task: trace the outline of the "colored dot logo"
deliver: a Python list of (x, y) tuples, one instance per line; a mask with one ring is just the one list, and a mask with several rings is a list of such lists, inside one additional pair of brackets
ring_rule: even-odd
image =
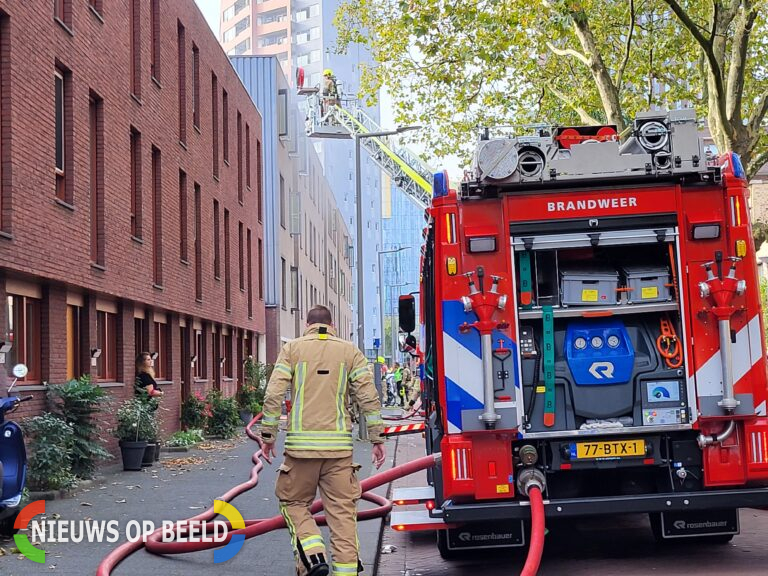
[[(228, 503), (218, 500), (214, 500), (214, 511), (228, 520), (233, 530), (244, 529), (245, 523), (241, 514), (235, 507)], [(214, 551), (214, 563), (222, 563), (227, 561), (234, 557), (241, 549), (245, 540), (245, 534), (234, 534), (227, 545), (220, 549)]]
[(665, 388), (660, 387), (656, 387), (652, 392), (653, 397), (658, 399), (665, 398), (670, 398), (670, 391)]
[[(14, 523), (14, 529), (26, 529), (34, 516), (45, 514), (45, 500), (38, 500), (31, 503), (21, 510)], [(37, 563), (44, 564), (46, 554), (44, 550), (36, 548), (32, 544), (27, 536), (16, 534), (14, 540), (19, 551), (30, 560)]]

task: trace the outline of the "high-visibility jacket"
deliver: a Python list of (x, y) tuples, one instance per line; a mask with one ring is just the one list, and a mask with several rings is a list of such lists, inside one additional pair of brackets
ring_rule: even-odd
[(283, 398), (290, 385), (292, 406), (289, 414), (285, 450), (288, 455), (298, 458), (339, 458), (351, 455), (353, 443), (349, 405), (352, 400), (356, 401), (360, 409), (362, 421), (367, 425), (369, 437), (373, 443), (382, 443), (383, 424), (380, 401), (365, 357), (355, 345), (336, 337), (331, 325), (315, 324), (309, 326), (302, 337), (286, 343), (280, 352), (267, 387), (263, 410), (261, 437), (267, 443), (275, 442)]

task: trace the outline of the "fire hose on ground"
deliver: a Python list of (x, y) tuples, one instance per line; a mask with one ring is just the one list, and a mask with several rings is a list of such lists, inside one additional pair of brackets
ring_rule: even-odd
[[(280, 514), (270, 518), (246, 520), (244, 529), (232, 530), (230, 522), (224, 522), (228, 529), (227, 538), (220, 542), (166, 542), (162, 540), (162, 530), (158, 529), (147, 537), (146, 541), (126, 542), (107, 555), (98, 566), (95, 576), (110, 576), (113, 570), (125, 559), (142, 548), (153, 554), (172, 555), (206, 550), (225, 546), (236, 535), (243, 535), (247, 539), (286, 527), (285, 521)], [(439, 454), (431, 454), (389, 469), (361, 481), (361, 499), (377, 505), (375, 508), (358, 511), (358, 520), (367, 520), (385, 517), (391, 510), (392, 502), (385, 497), (374, 494), (371, 490), (398, 479), (434, 466), (439, 459)], [(537, 486), (532, 486), (528, 492), (531, 502), (532, 524), (531, 543), (527, 560), (521, 576), (534, 576), (538, 568), (543, 550), (544, 530), (544, 512), (541, 492)], [(260, 472), (263, 468), (261, 442), (258, 436), (252, 430), (252, 426), (259, 421), (262, 415), (258, 414), (246, 427), (247, 436), (259, 443), (259, 448), (252, 456), (253, 466), (248, 480), (232, 488), (217, 500), (228, 502), (257, 486)], [(187, 520), (187, 522), (202, 522), (202, 533), (206, 536), (213, 531), (213, 518), (218, 515), (212, 507), (207, 510)], [(316, 514), (323, 508), (321, 500), (317, 500), (310, 506), (318, 525), (325, 525), (325, 516)]]

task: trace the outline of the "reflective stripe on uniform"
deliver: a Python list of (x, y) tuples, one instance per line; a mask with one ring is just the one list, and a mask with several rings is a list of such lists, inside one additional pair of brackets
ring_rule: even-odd
[(373, 412), (365, 415), (366, 425), (369, 426), (383, 425), (383, 420), (381, 414), (378, 410), (377, 412)]
[(285, 449), (336, 451), (337, 450), (351, 450), (353, 445), (352, 433), (329, 432), (319, 431), (309, 432), (305, 431), (300, 433), (289, 431), (286, 436)]
[(358, 563), (339, 563), (333, 562), (332, 564), (333, 574), (351, 574), (358, 575)]
[(302, 430), (302, 414), (304, 406), (304, 388), (307, 363), (303, 362), (297, 365), (297, 369), (294, 375), (294, 379), (295, 395), (291, 413), (292, 415), (291, 429), (298, 431)]
[(261, 422), (262, 424), (267, 426), (276, 425), (279, 423), (279, 419), (281, 415), (278, 411), (278, 413), (264, 413)]
[(324, 543), (323, 539), (321, 535), (313, 535), (308, 537), (301, 540), (300, 541), (302, 547), (305, 552), (312, 549), (316, 548), (320, 548), (325, 549)]
[(346, 375), (346, 364), (342, 362), (339, 369), (339, 376), (336, 401), (336, 427), (337, 431), (344, 431), (346, 428), (346, 406), (344, 401), (345, 399), (347, 382)]
[(368, 369), (367, 367), (362, 367), (355, 370), (351, 373), (349, 377), (350, 381), (355, 381), (362, 375), (369, 370)]
[(294, 557), (298, 560), (299, 556), (298, 549), (296, 545), (297, 540), (296, 531), (295, 527), (287, 511), (287, 507), (280, 501), (279, 506), (280, 512), (284, 519), (290, 535), (291, 545), (294, 553)]
[(276, 370), (285, 374), (289, 376), (293, 376), (293, 372), (290, 366), (280, 363), (278, 363), (274, 365), (274, 370)]

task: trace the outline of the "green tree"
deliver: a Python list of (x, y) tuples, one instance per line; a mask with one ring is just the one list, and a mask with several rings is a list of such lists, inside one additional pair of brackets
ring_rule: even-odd
[(431, 129), (418, 136), (435, 157), (463, 151), (456, 143), (472, 141), (467, 135), (477, 126), (532, 122), (614, 124), (622, 131), (636, 112), (657, 105), (673, 108), (680, 102), (688, 102), (709, 118), (719, 149), (740, 152), (751, 176), (768, 155), (768, 139), (761, 127), (768, 107), (768, 82), (764, 67), (768, 39), (764, 0), (626, 0), (620, 1), (590, 0), (476, 0), (350, 0), (341, 5), (336, 17), (341, 52), (355, 42), (369, 47), (375, 63), (362, 68), (361, 95), (372, 101), (384, 85), (393, 96), (398, 123), (423, 123)]

